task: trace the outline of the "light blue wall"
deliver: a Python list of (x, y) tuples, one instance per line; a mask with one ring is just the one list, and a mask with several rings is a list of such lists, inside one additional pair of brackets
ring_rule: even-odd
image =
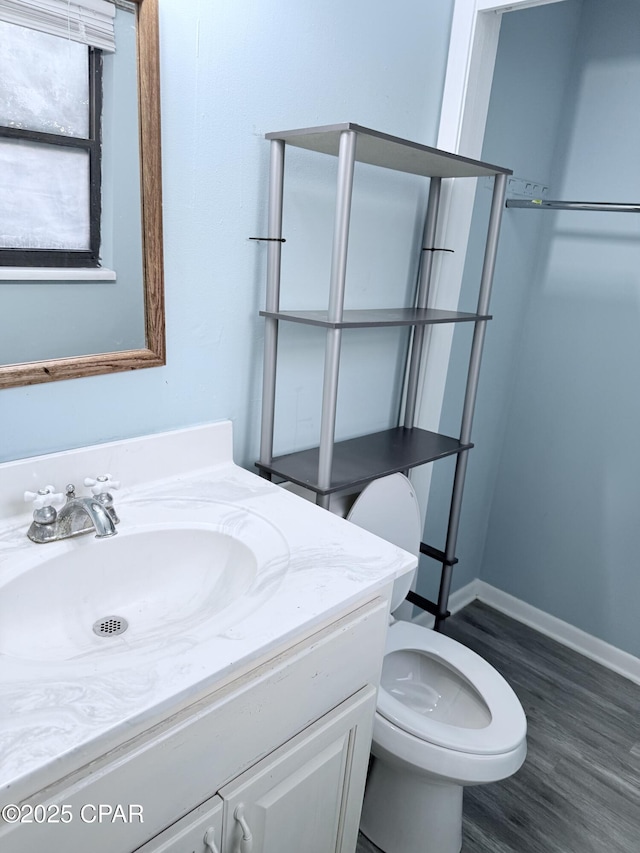
[[(235, 422), (236, 460), (249, 466), (256, 457), (261, 389), (262, 324), (257, 311), (263, 306), (265, 247), (247, 240), (265, 231), (268, 147), (262, 136), (269, 131), (349, 120), (430, 144), (435, 142), (449, 36), (452, 0), (399, 0), (392, 10), (360, 0), (307, 4), (286, 0), (262, 3), (251, 0), (198, 1), (160, 0), (167, 358), (167, 367), (0, 391), (0, 457), (5, 460), (229, 417)], [(359, 169), (352, 245), (358, 256), (349, 266), (351, 304), (396, 302), (395, 291), (405, 292), (415, 275), (416, 211), (421, 207), (425, 188), (405, 178), (373, 175)], [(322, 308), (323, 294), (315, 301), (313, 290), (325, 286), (327, 223), (332, 204), (334, 166), (291, 156), (287, 181), (284, 301), (291, 307), (304, 301)], [(379, 388), (391, 383), (404, 342), (363, 337), (347, 346), (339, 431), (345, 434), (389, 420), (393, 406)], [(321, 353), (317, 340), (294, 331), (283, 342), (282, 351), (297, 360), (282, 384), (278, 414), (279, 441), (301, 445), (314, 443), (317, 431), (316, 386), (303, 368)], [(390, 190), (386, 205), (379, 201), (382, 188)], [(358, 368), (363, 357), (370, 369), (364, 376)]]
[[(512, 168), (516, 177), (549, 183), (553, 169), (556, 134), (563, 111), (581, 5), (579, 0), (568, 0), (563, 3), (507, 14), (503, 18), (483, 150), (483, 159)], [(520, 339), (531, 288), (531, 274), (536, 264), (543, 219), (520, 211), (509, 210), (504, 213), (491, 305), (492, 320), (488, 325), (472, 436), (476, 447), (470, 452), (457, 550), (459, 562), (454, 571), (452, 589), (458, 589), (480, 576), (490, 508), (505, 431), (506, 415), (515, 378)], [(461, 325), (455, 332), (440, 428), (446, 434), (459, 435), (472, 329)], [(481, 181), (478, 188), (460, 302), (461, 310), (475, 311), (487, 226), (491, 190), (486, 181)], [(425, 528), (425, 541), (440, 548), (444, 547), (455, 460), (435, 463)], [(436, 596), (439, 579), (439, 565), (422, 557), (418, 590), (428, 597)]]
[[(490, 519), (482, 571), (482, 579), (635, 655), (640, 654), (637, 607), (640, 596), (638, 557), (640, 550), (640, 458), (635, 437), (640, 433), (640, 396), (637, 392), (640, 361), (640, 244), (637, 215), (563, 212), (546, 214), (537, 267), (530, 279), (530, 303), (522, 333), (521, 351)], [(585, 0), (572, 76), (566, 96), (558, 140), (553, 194), (566, 199), (640, 202), (640, 112), (637, 107), (640, 84), (640, 4), (631, 0)]]

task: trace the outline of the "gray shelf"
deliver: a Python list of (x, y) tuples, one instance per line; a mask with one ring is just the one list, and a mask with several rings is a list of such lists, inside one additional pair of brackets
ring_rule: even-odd
[(319, 447), (275, 457), (270, 464), (258, 462), (257, 466), (261, 473), (279, 477), (305, 487), (318, 494), (325, 495), (351, 488), (361, 487), (375, 479), (456, 454), (473, 447), (471, 443), (463, 445), (458, 439), (417, 428), (396, 427), (391, 429), (335, 443), (333, 447), (333, 463), (330, 487), (322, 488), (318, 482)]
[(338, 157), (340, 137), (344, 131), (354, 131), (357, 135), (355, 161), (426, 177), (450, 178), (491, 176), (499, 174), (512, 175), (512, 170), (475, 160), (389, 135), (347, 121), (347, 123), (283, 131), (265, 134), (268, 140), (281, 140), (290, 145)]
[(482, 315), (437, 309), (399, 308), (397, 309), (358, 309), (344, 310), (342, 321), (330, 321), (326, 310), (293, 311), (280, 311), (276, 312), (260, 311), (260, 316), (327, 328), (371, 328), (412, 326), (467, 322), (491, 319), (491, 315)]

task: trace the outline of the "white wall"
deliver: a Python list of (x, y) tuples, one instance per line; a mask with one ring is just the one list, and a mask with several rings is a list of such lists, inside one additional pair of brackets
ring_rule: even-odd
[[(268, 148), (264, 132), (347, 120), (429, 144), (435, 142), (448, 42), (452, 0), (399, 0), (392, 8), (359, 0), (304, 4), (290, 0), (219, 0), (160, 0), (167, 350), (167, 367), (7, 390), (0, 392), (0, 459), (10, 459), (228, 417), (235, 421), (236, 460), (250, 466), (257, 453), (263, 328), (258, 312), (264, 301), (264, 246), (247, 241), (265, 230)], [(424, 188), (407, 179), (372, 176), (363, 168), (357, 176), (356, 216), (352, 244), (360, 257), (349, 265), (351, 303), (389, 299), (385, 291), (405, 293), (415, 274), (417, 232)], [(287, 181), (285, 291), (289, 307), (313, 303), (315, 286), (322, 287), (327, 263), (326, 224), (333, 202), (332, 165), (291, 157)], [(347, 346), (339, 429), (344, 435), (388, 421), (393, 407), (385, 392), (395, 374), (403, 340), (364, 337)], [(295, 362), (282, 384), (277, 419), (280, 443), (300, 445), (316, 442), (318, 397), (309, 379), (322, 346), (294, 330), (283, 343), (283, 355), (292, 354)], [(363, 359), (371, 367), (365, 377), (358, 369)], [(380, 202), (381, 190), (389, 191), (386, 203)]]

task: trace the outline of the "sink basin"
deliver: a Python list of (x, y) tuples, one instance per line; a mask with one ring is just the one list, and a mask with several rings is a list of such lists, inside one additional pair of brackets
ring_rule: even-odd
[(90, 536), (59, 545), (38, 545), (28, 558), (34, 563), (0, 586), (0, 654), (28, 660), (61, 661), (125, 654), (136, 648), (197, 641), (199, 631), (222, 632), (255, 606), (256, 593), (250, 594), (265, 558), (256, 549), (235, 536), (209, 525), (189, 523), (175, 526), (137, 526), (110, 539), (96, 540)]

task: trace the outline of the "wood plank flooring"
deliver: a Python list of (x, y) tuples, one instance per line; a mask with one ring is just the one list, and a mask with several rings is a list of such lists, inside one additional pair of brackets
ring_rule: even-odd
[[(640, 853), (640, 687), (626, 679), (520, 623), (476, 601), (445, 622), (446, 634), (475, 650), (505, 676), (522, 702), (528, 721), (528, 756), (519, 773), (504, 782), (465, 788), (462, 853)], [(376, 848), (361, 836), (357, 853), (376, 853)], [(432, 853), (427, 845), (414, 853)]]

